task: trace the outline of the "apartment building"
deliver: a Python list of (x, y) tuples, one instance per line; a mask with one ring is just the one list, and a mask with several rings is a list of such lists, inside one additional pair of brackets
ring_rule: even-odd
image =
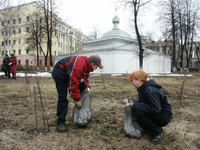
[[(39, 66), (43, 71), (45, 64), (45, 58), (43, 52), (46, 54), (47, 50), (47, 37), (44, 33), (40, 35), (42, 40), (39, 41), (41, 42), (38, 52), (36, 47), (30, 45), (35, 42), (31, 40), (31, 36), (33, 28), (34, 21), (38, 18), (41, 25), (44, 21), (44, 15), (43, 10), (40, 4), (36, 2), (32, 2), (25, 4), (0, 10), (0, 63), (1, 63), (5, 54), (13, 54), (17, 56), (18, 64), (18, 69), (30, 68), (28, 70), (35, 70), (37, 67), (37, 60), (39, 57)], [(57, 56), (65, 54), (71, 54), (75, 52), (81, 51), (85, 51), (86, 47), (85, 47), (84, 43), (91, 39), (80, 31), (74, 28), (65, 22), (60, 18), (53, 13), (54, 19), (53, 31), (52, 38), (52, 58), (53, 62)], [(47, 63), (49, 67), (49, 59), (47, 59)], [(37, 54), (39, 55), (37, 58)]]

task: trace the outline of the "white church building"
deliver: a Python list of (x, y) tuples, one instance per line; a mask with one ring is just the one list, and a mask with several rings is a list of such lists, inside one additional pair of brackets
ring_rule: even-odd
[[(113, 29), (103, 34), (101, 38), (96, 40), (90, 41), (86, 43), (86, 51), (81, 53), (75, 53), (72, 55), (83, 56), (98, 55), (101, 57), (103, 66), (102, 73), (107, 74), (120, 74), (129, 73), (136, 70), (139, 70), (139, 48), (136, 40), (133, 39), (128, 33), (121, 30), (118, 27), (120, 20), (117, 16), (115, 16), (112, 21), (113, 21)], [(144, 70), (148, 73), (171, 73), (171, 60), (170, 56), (161, 54), (152, 50), (144, 48), (143, 69)], [(100, 73), (100, 69), (98, 69), (93, 72), (96, 73)], [(62, 58), (67, 56), (65, 55), (66, 56), (61, 56), (56, 59), (58, 60)]]

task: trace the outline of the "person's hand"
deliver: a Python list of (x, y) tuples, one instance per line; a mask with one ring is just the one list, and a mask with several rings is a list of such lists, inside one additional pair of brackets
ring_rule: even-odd
[(9, 66), (13, 64), (11, 63), (8, 64)]
[(79, 108), (83, 105), (82, 104), (81, 100), (77, 101), (75, 101), (75, 105)]

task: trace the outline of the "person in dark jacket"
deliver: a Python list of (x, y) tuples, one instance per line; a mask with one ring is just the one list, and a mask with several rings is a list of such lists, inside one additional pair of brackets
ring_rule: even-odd
[(10, 73), (12, 73), (12, 79), (16, 79), (17, 63), (17, 59), (15, 55), (14, 57), (14, 54), (9, 55), (11, 56), (10, 59), (9, 63), (10, 69)]
[(8, 55), (9, 54), (6, 54), (4, 59), (3, 60), (3, 70), (4, 72), (6, 77), (9, 78), (10, 78), (10, 68), (9, 63), (10, 59)]
[(101, 70), (103, 67), (101, 63), (101, 58), (97, 55), (93, 55), (88, 57), (86, 56), (70, 56), (62, 59), (58, 61), (54, 67), (52, 72), (52, 76), (55, 82), (57, 90), (58, 95), (57, 114), (57, 130), (60, 132), (65, 132), (67, 131), (65, 123), (66, 119), (65, 119), (67, 114), (68, 108), (67, 92), (67, 88), (69, 88), (70, 94), (71, 96), (74, 100), (76, 106), (80, 108), (82, 104), (81, 105), (80, 97), (81, 99), (79, 86), (85, 84), (85, 88), (90, 88), (90, 86), (88, 80), (90, 72), (92, 72), (97, 69), (98, 66)]
[(172, 118), (172, 110), (167, 98), (161, 90), (162, 87), (153, 80), (148, 80), (147, 82), (147, 77), (148, 77), (147, 73), (142, 70), (141, 70), (130, 73), (129, 78), (131, 82), (138, 91), (138, 101), (134, 102), (132, 106), (132, 109), (135, 116), (140, 125), (145, 129), (149, 131), (152, 136), (150, 142), (155, 144), (159, 144), (163, 138), (164, 134), (162, 127), (166, 126), (170, 121)]

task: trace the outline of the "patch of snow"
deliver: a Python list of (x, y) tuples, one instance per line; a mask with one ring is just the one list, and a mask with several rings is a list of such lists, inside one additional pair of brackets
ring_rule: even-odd
[[(36, 73), (31, 73), (29, 74), (28, 72), (27, 76), (32, 77), (36, 76), (41, 77), (51, 77), (51, 73), (47, 72), (38, 72)], [(154, 74), (152, 73), (151, 75), (151, 73), (147, 75), (152, 76), (173, 76), (171, 77), (176, 76), (185, 76), (185, 74), (169, 74), (171, 73), (167, 74)], [(27, 75), (24, 73), (16, 73), (16, 76), (20, 77), (24, 77)], [(111, 76), (122, 76), (122, 74), (111, 74)], [(102, 74), (96, 74), (92, 73), (91, 76), (99, 76)], [(4, 72), (0, 72), (0, 76), (6, 75), (4, 73)], [(192, 76), (192, 74), (186, 74), (186, 76)]]

